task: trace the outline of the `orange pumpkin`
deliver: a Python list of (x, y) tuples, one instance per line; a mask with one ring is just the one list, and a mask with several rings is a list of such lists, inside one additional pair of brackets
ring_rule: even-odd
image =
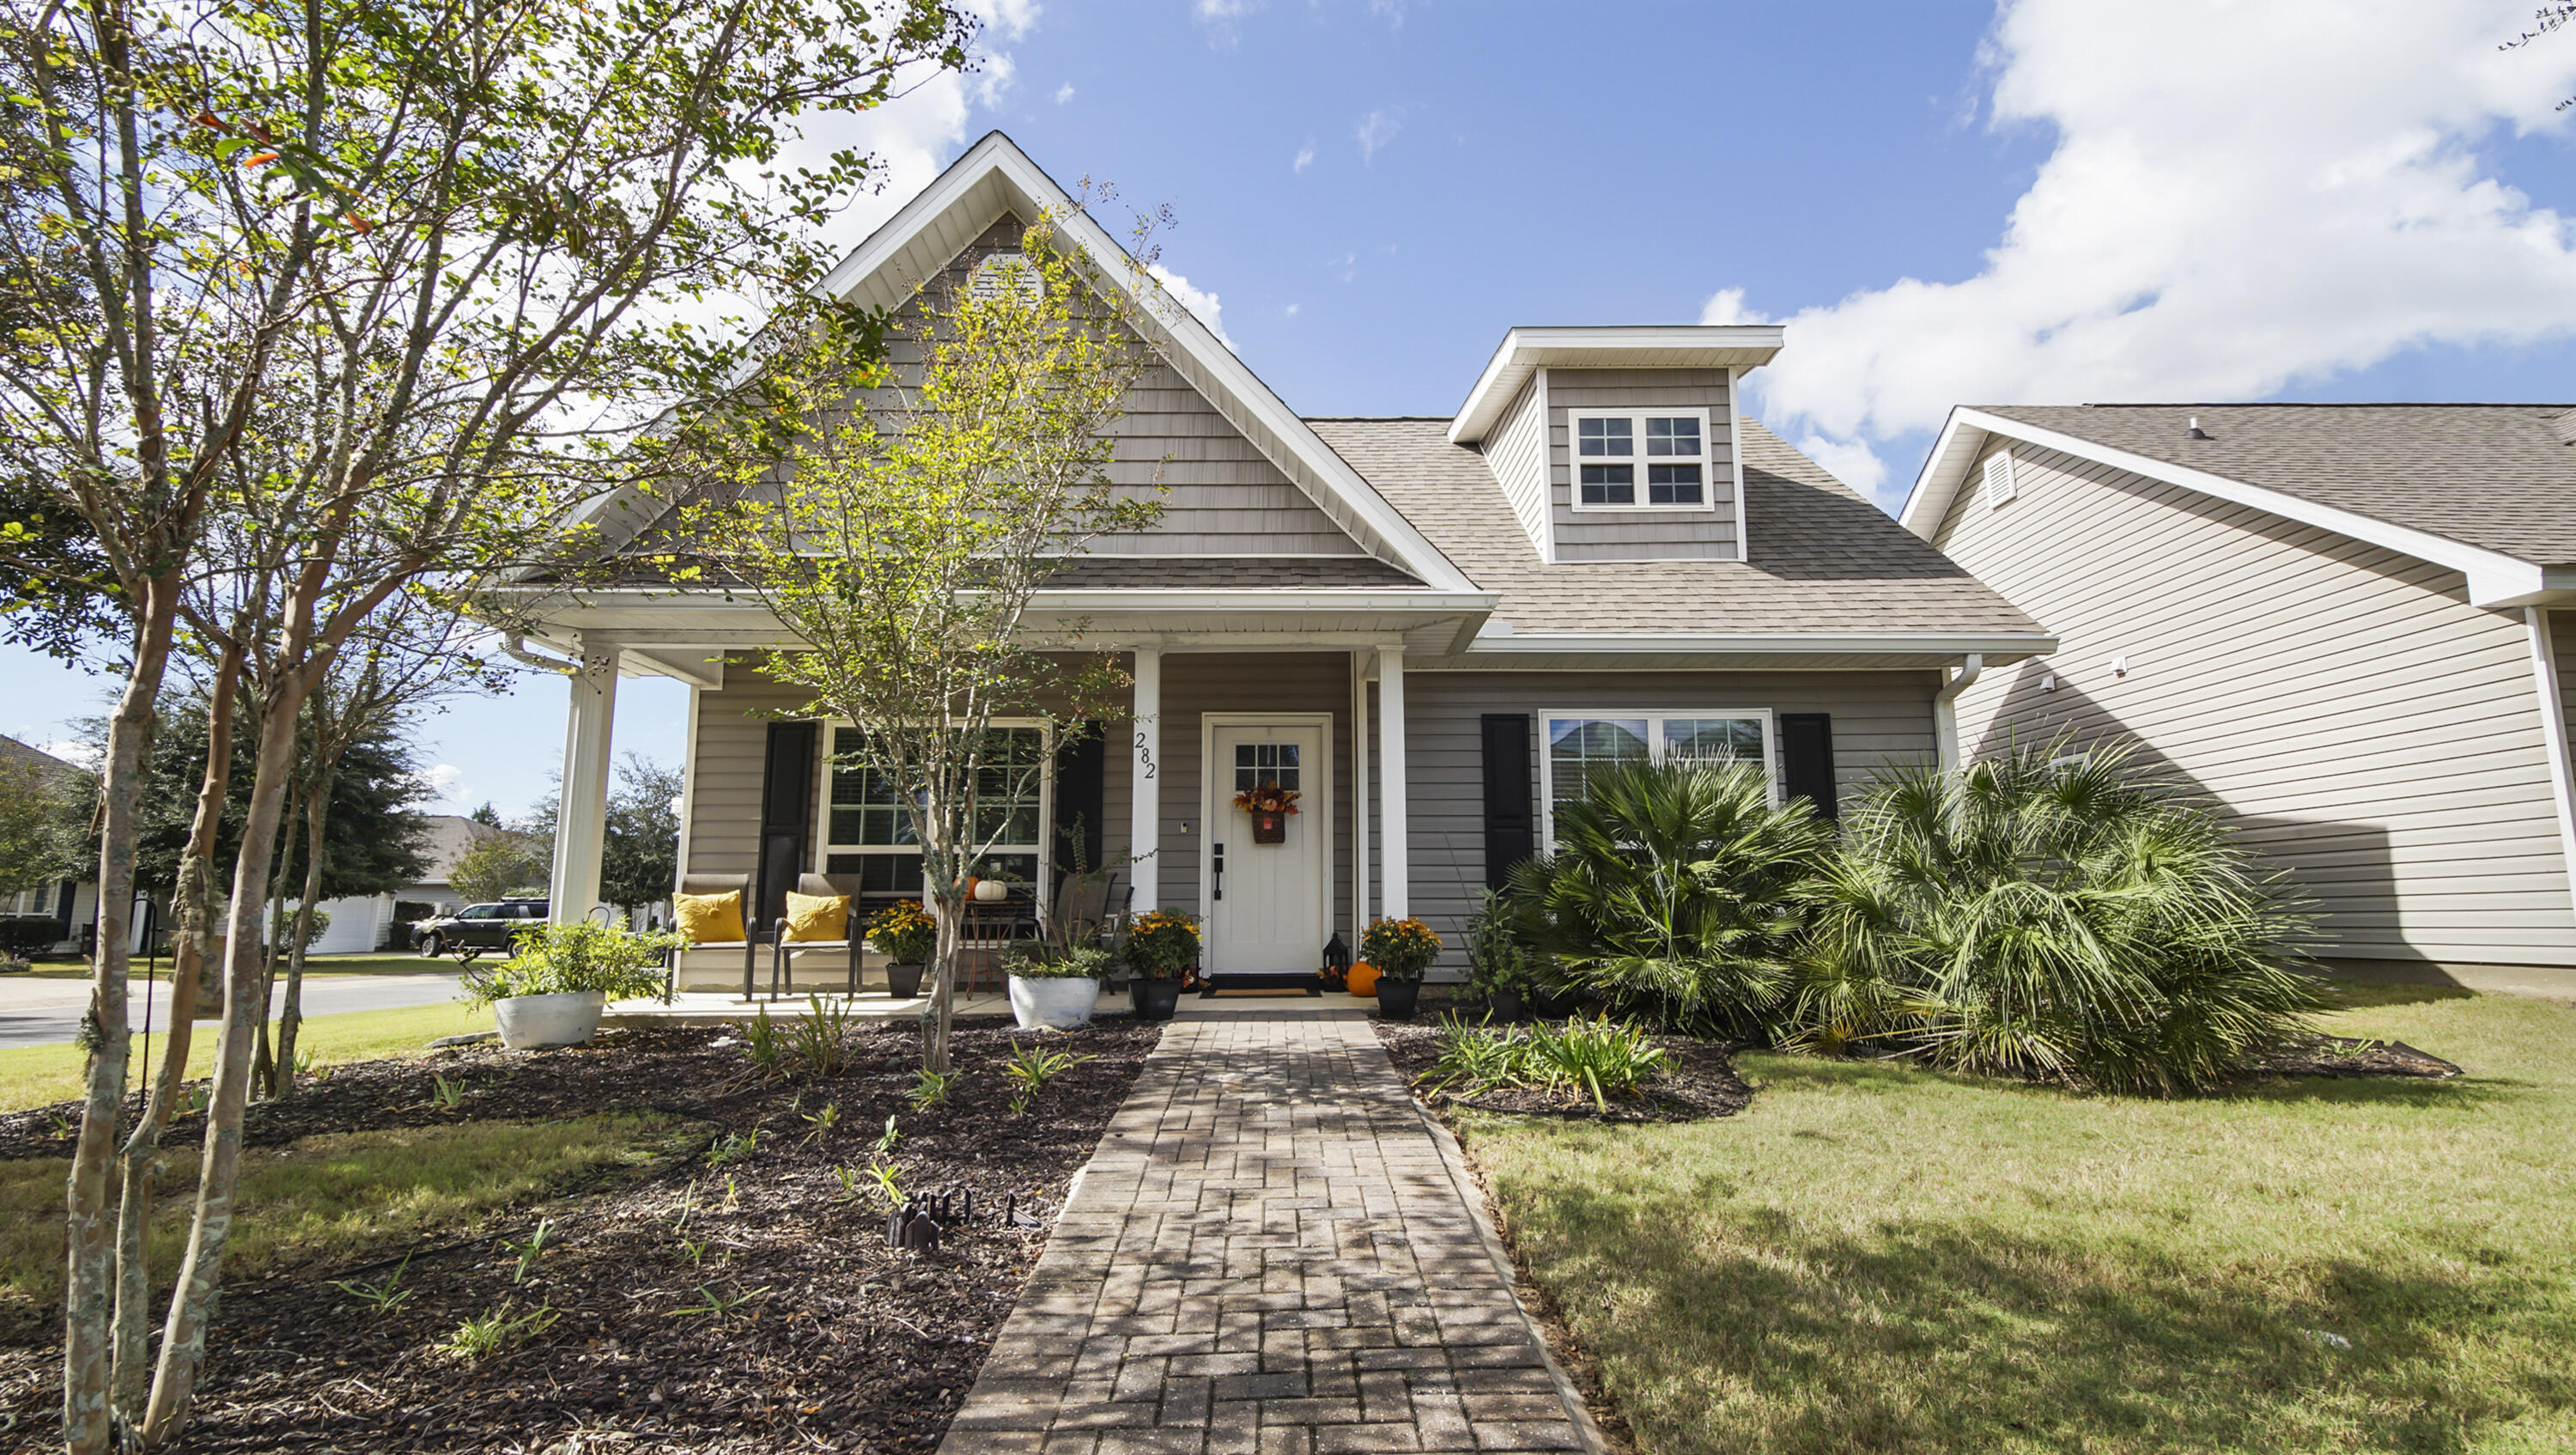
[(1375, 967), (1365, 962), (1351, 964), (1346, 974), (1346, 985), (1350, 994), (1359, 997), (1374, 998), (1379, 973)]

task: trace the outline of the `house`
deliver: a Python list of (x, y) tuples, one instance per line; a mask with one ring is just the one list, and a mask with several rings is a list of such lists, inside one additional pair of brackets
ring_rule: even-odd
[(2567, 994), (2576, 990), (2576, 913), (2569, 896), (2576, 830), (2570, 802), (2569, 717), (2576, 704), (2576, 411), (2560, 405), (2313, 405), (2273, 404), (1959, 408), (1948, 421), (1902, 513), (1905, 526), (2043, 621), (2062, 643), (2057, 656), (1986, 669), (1956, 697), (1957, 726), (1972, 755), (2033, 743), (2122, 741), (2211, 797), (2315, 908), (2329, 965), (2345, 973)]
[[(1784, 347), (1779, 326), (1512, 328), (1449, 417), (1302, 418), (1184, 309), (1158, 293), (1139, 318), (1164, 365), (1132, 398), (1119, 443), (1118, 483), (1167, 485), (1166, 512), (1153, 531), (1104, 540), (1037, 600), (1031, 639), (1113, 649), (1134, 680), (1129, 715), (1064, 744), (1023, 726), (1021, 750), (1051, 759), (1000, 874), (1049, 895), (1059, 829), (1080, 827), (1093, 859), (1126, 857), (1134, 907), (1173, 906), (1202, 916), (1209, 970), (1305, 973), (1375, 916), (1422, 915), (1450, 944), (1442, 968), (1461, 969), (1460, 930), (1480, 888), (1549, 837), (1552, 808), (1603, 763), (1687, 754), (1757, 761), (1780, 793), (1833, 805), (1883, 764), (1931, 757), (1948, 676), (1968, 663), (2015, 664), (2055, 645), (2033, 620), (1741, 412), (1740, 382)], [(680, 853), (683, 874), (752, 875), (763, 922), (802, 874), (820, 872), (865, 898), (918, 893), (917, 857), (900, 843), (896, 806), (856, 769), (827, 765), (841, 727), (770, 719), (799, 699), (762, 678), (745, 649), (790, 644), (758, 605), (639, 569), (627, 584), (571, 591), (525, 586), (536, 641), (573, 660), (553, 913), (574, 919), (596, 902), (614, 694), (620, 675), (662, 674), (692, 687)], [(907, 308), (919, 279), (961, 279), (1068, 197), (1018, 147), (996, 132), (974, 146), (836, 268), (823, 286), (862, 307)], [(1273, 778), (1305, 796), (1280, 843), (1256, 845), (1232, 794)], [(599, 514), (607, 550), (654, 539), (650, 508)], [(1110, 236), (1079, 215), (1066, 230), (1113, 277), (1133, 277)], [(720, 956), (690, 981), (727, 983)]]
[(317, 907), (331, 916), (328, 928), (309, 951), (314, 954), (365, 953), (409, 948), (409, 921), (462, 907), (464, 899), (450, 888), (447, 875), (455, 863), (476, 841), (499, 831), (465, 816), (426, 815), (426, 869), (421, 880), (382, 894), (325, 899)]
[[(53, 882), (0, 893), (0, 917), (52, 919), (58, 931), (48, 950), (79, 951), (97, 918), (97, 888), (94, 876), (85, 871)], [(32, 764), (38, 776), (61, 791), (94, 792), (94, 779), (86, 770), (10, 737), (0, 735), (0, 765)]]

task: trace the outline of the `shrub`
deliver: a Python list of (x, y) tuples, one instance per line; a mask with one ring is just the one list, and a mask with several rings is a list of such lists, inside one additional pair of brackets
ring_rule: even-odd
[(1422, 1076), (1434, 1095), (1453, 1085), (1462, 1085), (1470, 1096), (1496, 1086), (1543, 1086), (1582, 1092), (1606, 1115), (1609, 1098), (1634, 1096), (1645, 1082), (1664, 1073), (1665, 1055), (1639, 1026), (1614, 1022), (1605, 1015), (1594, 1019), (1573, 1018), (1557, 1029), (1541, 1023), (1525, 1032), (1511, 1026), (1496, 1031), (1449, 1016), (1440, 1026), (1438, 1059)]
[(1557, 808), (1555, 853), (1517, 865), (1509, 887), (1521, 939), (1556, 962), (1562, 976), (1632, 1008), (1693, 1022), (1748, 1028), (1767, 1024), (1790, 984), (1785, 959), (1802, 925), (1802, 890), (1813, 874), (1829, 834), (1803, 799), (1772, 806), (1766, 774), (1756, 765), (1683, 763), (1625, 766), (1592, 777), (1583, 798)]
[(2289, 1033), (2316, 1003), (2309, 978), (2296, 972), (2307, 928), (2208, 810), (2134, 768), (2126, 751), (2102, 749), (2069, 763), (2056, 747), (2037, 747), (1959, 770), (1909, 769), (1884, 777), (1846, 814), (1844, 839), (1815, 886), (1809, 933), (1795, 960), (1794, 1022), (1802, 1039), (1829, 1049), (1874, 1040), (1942, 1066), (1984, 1073), (2063, 1077), (2111, 1090), (2166, 1094), (2206, 1086)]
[(870, 918), (865, 931), (868, 943), (896, 964), (926, 964), (936, 951), (937, 921), (917, 902), (907, 900), (888, 905)]
[(1541, 984), (1538, 958), (1520, 941), (1509, 899), (1493, 890), (1482, 890), (1478, 909), (1470, 919), (1465, 936), (1465, 949), (1470, 962), (1470, 984), (1483, 995), (1536, 990)]
[(1181, 911), (1158, 909), (1135, 918), (1129, 925), (1123, 953), (1129, 966), (1139, 976), (1151, 979), (1175, 979), (1197, 963), (1200, 951), (1200, 936), (1196, 918)]
[(1374, 919), (1365, 927), (1361, 939), (1361, 958), (1378, 970), (1382, 978), (1399, 981), (1419, 980), (1442, 948), (1442, 939), (1418, 918)]
[(463, 985), (465, 998), (478, 1004), (518, 996), (599, 991), (612, 1000), (650, 997), (668, 1002), (672, 998), (662, 966), (666, 953), (685, 942), (681, 936), (664, 932), (641, 933), (591, 922), (564, 925), (533, 924), (516, 933), (512, 957), (488, 968), (469, 971)]
[(1083, 978), (1104, 978), (1109, 974), (1111, 957), (1107, 950), (1094, 946), (1039, 946), (1035, 950), (1016, 948), (1005, 957), (1003, 968), (1007, 974), (1024, 979)]

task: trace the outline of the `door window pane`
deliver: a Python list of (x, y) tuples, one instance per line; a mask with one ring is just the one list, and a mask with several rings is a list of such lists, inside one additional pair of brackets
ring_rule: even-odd
[(1300, 753), (1300, 744), (1236, 744), (1234, 760), (1234, 780), (1236, 792), (1248, 791), (1266, 784), (1274, 784), (1283, 789), (1302, 791)]

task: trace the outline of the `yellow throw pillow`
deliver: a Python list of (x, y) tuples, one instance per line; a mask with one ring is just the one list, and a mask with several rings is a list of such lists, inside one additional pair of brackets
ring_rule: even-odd
[(730, 891), (721, 894), (705, 895), (673, 893), (674, 914), (680, 933), (694, 943), (740, 943), (746, 939), (740, 892)]
[(849, 896), (813, 896), (790, 892), (784, 895), (788, 928), (786, 937), (789, 942), (838, 942), (848, 939)]

